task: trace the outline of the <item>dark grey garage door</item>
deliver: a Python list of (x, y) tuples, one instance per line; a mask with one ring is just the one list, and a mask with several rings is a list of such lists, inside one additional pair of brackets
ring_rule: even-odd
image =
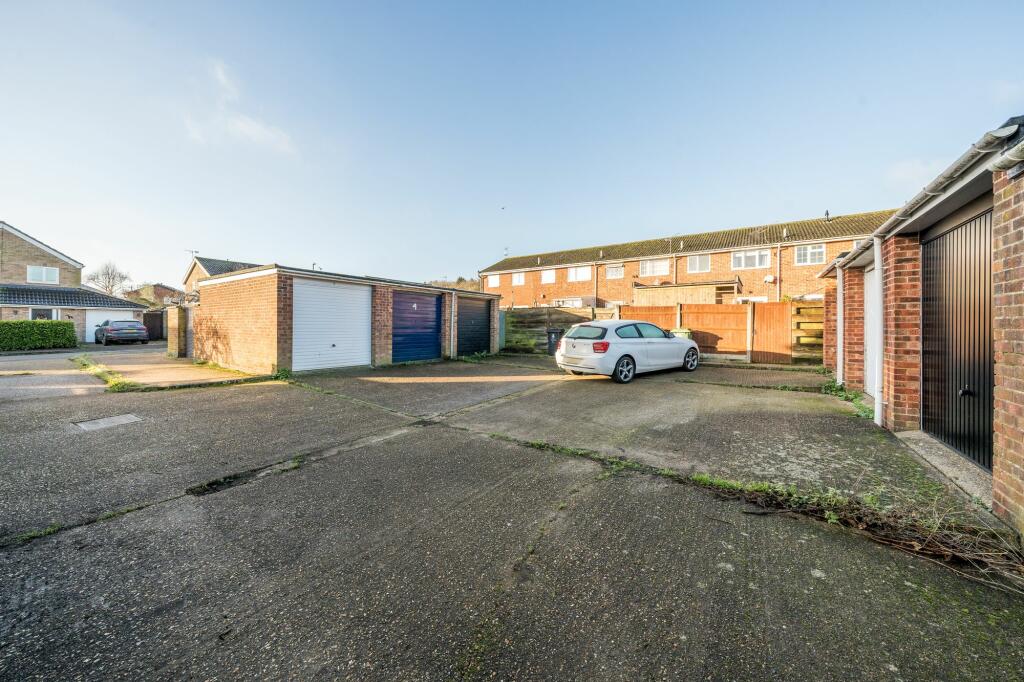
[(923, 351), (922, 374), (922, 428), (986, 469), (992, 469), (993, 389), (994, 377), (992, 339), (991, 216), (989, 212), (951, 230), (939, 233), (926, 233), (922, 241), (922, 333)]
[(459, 297), (457, 309), (457, 353), (461, 356), (470, 355), (478, 353), (486, 353), (490, 351), (490, 301), (486, 299)]
[(392, 362), (401, 362), (437, 359), (441, 357), (441, 296), (401, 291), (394, 291), (393, 298), (392, 354)]

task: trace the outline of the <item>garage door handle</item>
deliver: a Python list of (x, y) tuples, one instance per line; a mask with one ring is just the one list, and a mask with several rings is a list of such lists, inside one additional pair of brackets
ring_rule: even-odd
[(966, 385), (964, 387), (958, 390), (958, 397), (970, 397), (974, 395), (973, 391), (971, 391)]

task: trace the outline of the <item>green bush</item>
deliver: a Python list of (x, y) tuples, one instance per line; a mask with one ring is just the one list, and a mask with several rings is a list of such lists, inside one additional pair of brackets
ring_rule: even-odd
[(0, 351), (13, 351), (58, 348), (77, 348), (77, 337), (73, 323), (69, 321), (29, 320), (14, 320), (12, 321), (0, 321)]

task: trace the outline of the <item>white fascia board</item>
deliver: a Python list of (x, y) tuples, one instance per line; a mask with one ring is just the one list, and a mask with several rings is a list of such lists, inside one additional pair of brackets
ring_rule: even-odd
[(199, 287), (204, 287), (259, 277), (273, 275), (278, 273), (277, 267), (265, 270), (253, 271), (201, 280), (197, 283)]
[(954, 211), (977, 198), (987, 190), (991, 191), (992, 181), (991, 171), (987, 168), (989, 161), (995, 152), (980, 158), (971, 168), (947, 187), (939, 194), (932, 197), (916, 210), (908, 219), (903, 221), (885, 237), (903, 233), (913, 233), (929, 227)]
[(44, 244), (5, 222), (0, 221), (0, 230), (5, 230), (44, 251), (79, 269), (84, 268), (84, 264), (81, 263)]

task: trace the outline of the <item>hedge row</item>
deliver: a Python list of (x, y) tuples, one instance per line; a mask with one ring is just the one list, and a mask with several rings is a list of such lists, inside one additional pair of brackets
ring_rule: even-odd
[(31, 320), (14, 320), (12, 321), (0, 321), (0, 351), (13, 351), (58, 348), (76, 348), (78, 343), (73, 322), (67, 321)]

